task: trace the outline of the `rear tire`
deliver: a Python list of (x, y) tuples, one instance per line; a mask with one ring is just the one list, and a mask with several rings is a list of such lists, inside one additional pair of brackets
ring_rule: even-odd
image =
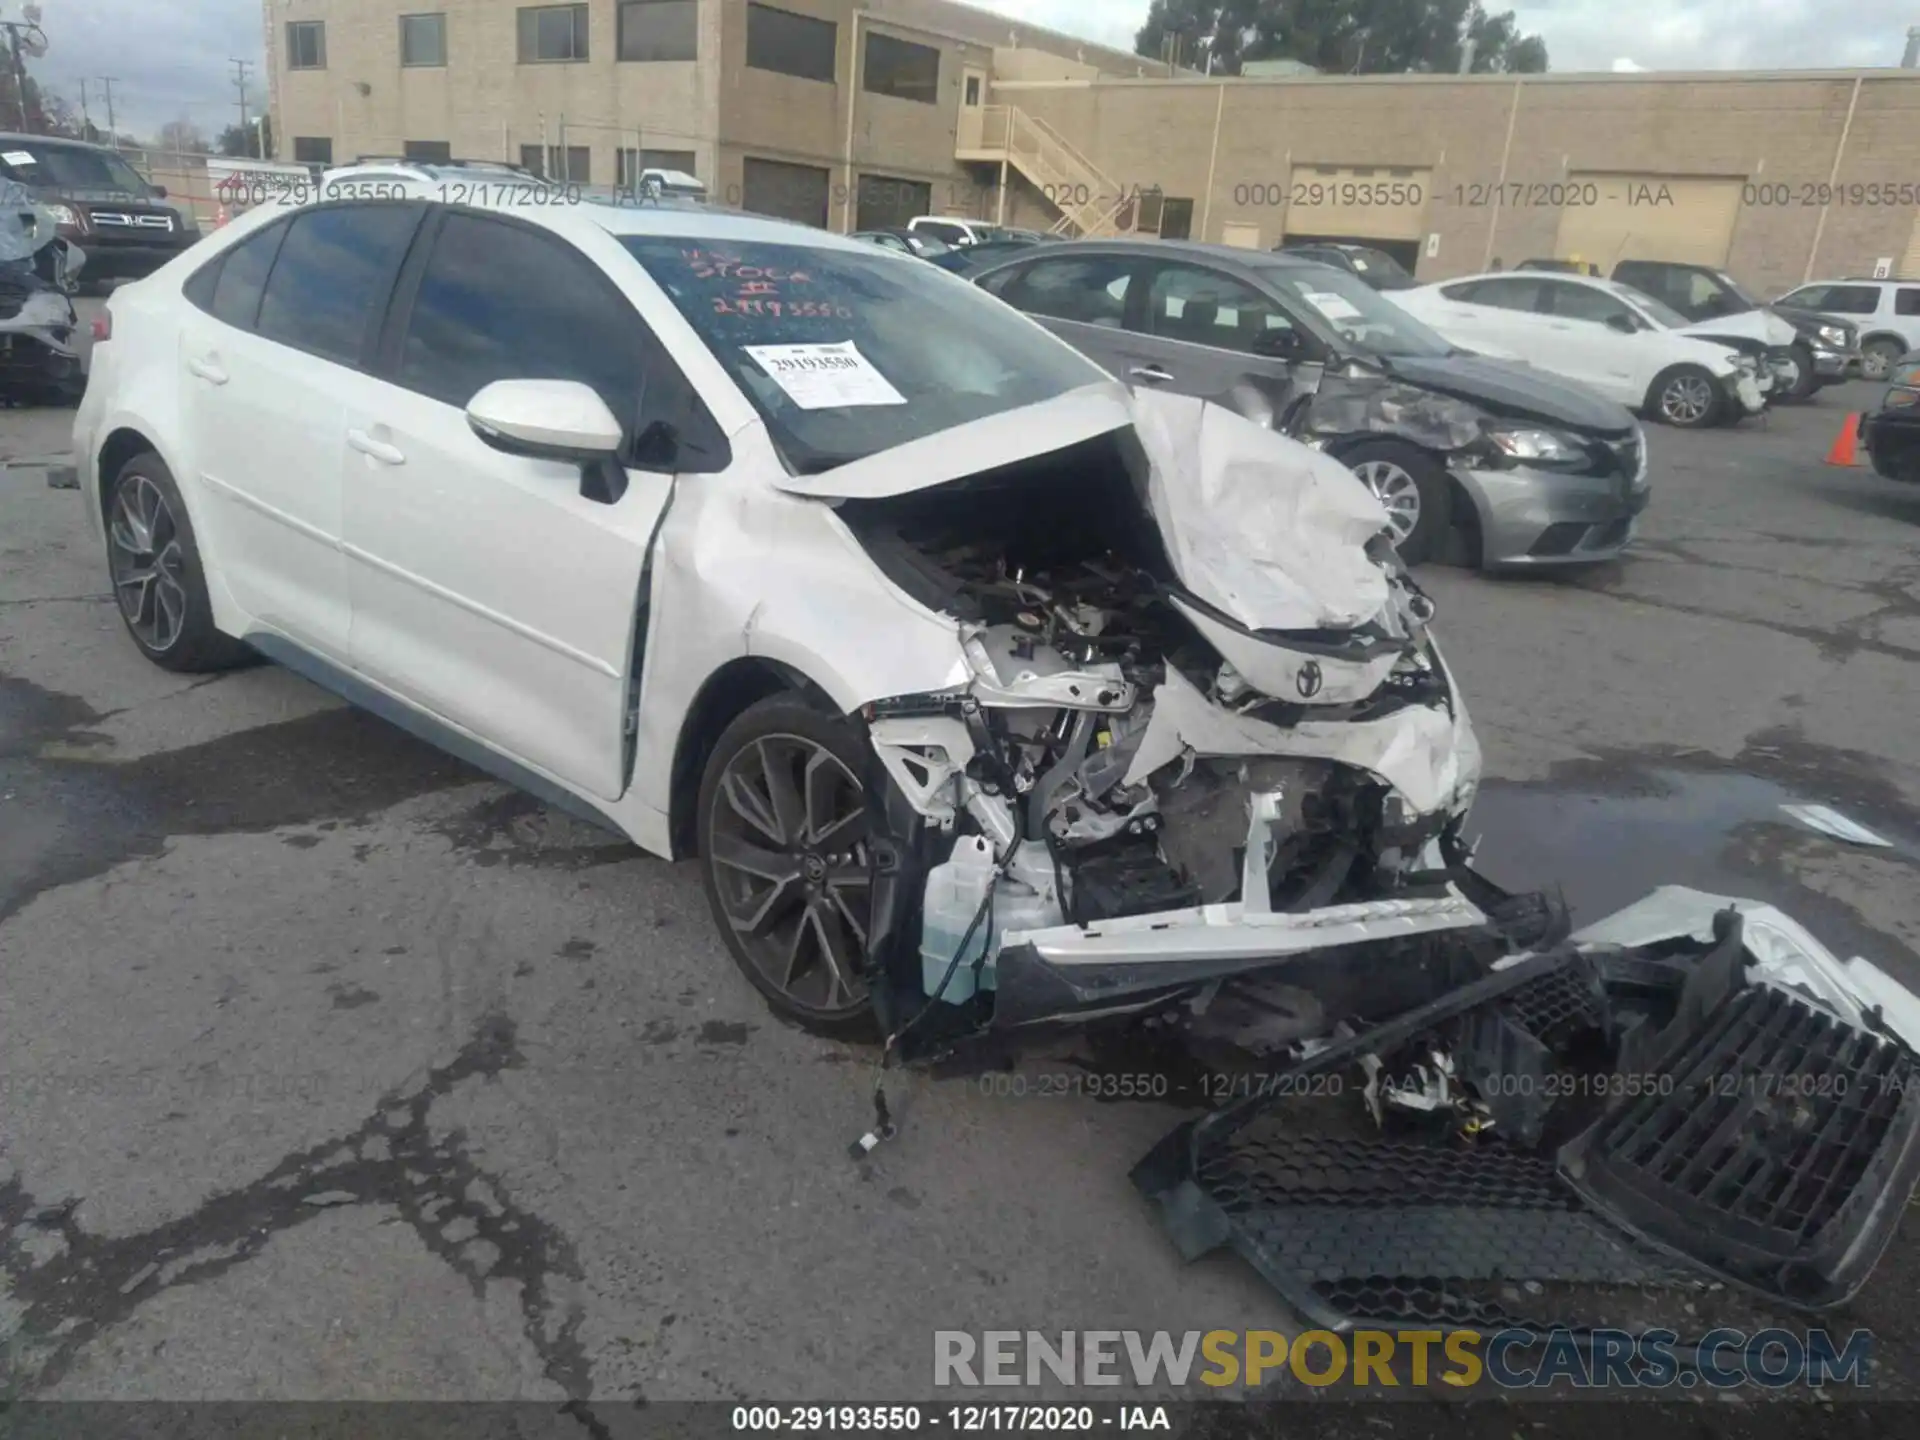
[(707, 760), (698, 796), (697, 831), (704, 886), (722, 940), (740, 970), (778, 1015), (814, 1033), (836, 1038), (868, 1039), (876, 1032), (864, 967), (871, 908), (869, 830), (863, 781), (868, 751), (862, 731), (850, 721), (821, 712), (789, 691), (760, 700), (741, 713), (722, 733)]
[(1446, 471), (1438, 462), (1414, 446), (1395, 440), (1365, 441), (1341, 452), (1339, 457), (1388, 510), (1395, 547), (1403, 563), (1410, 566), (1425, 561), (1437, 553), (1452, 523), (1452, 490)]
[(181, 673), (217, 672), (250, 662), (254, 654), (244, 643), (219, 631), (213, 619), (202, 562), (186, 506), (166, 465), (156, 453), (144, 452), (127, 461), (111, 482), (105, 501), (109, 574), (120, 616), (136, 646), (153, 664)]
[(1699, 366), (1679, 365), (1661, 373), (1650, 387), (1646, 406), (1647, 412), (1664, 423), (1683, 429), (1705, 429), (1717, 423), (1725, 407), (1720, 385), (1708, 371)]
[(1861, 375), (1863, 379), (1878, 383), (1886, 380), (1894, 367), (1906, 352), (1899, 343), (1886, 339), (1875, 339), (1862, 346)]

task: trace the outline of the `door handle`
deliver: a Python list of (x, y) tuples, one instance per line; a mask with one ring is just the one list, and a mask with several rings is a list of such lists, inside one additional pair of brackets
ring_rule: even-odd
[(229, 376), (214, 357), (198, 357), (187, 360), (188, 368), (194, 375), (215, 385), (223, 385), (228, 383)]
[(1146, 365), (1133, 367), (1129, 372), (1130, 378), (1153, 384), (1162, 384), (1171, 383), (1175, 377), (1159, 365)]
[(366, 432), (357, 428), (347, 431), (347, 442), (353, 448), (381, 463), (392, 466), (405, 464), (405, 454), (394, 445), (377, 440)]

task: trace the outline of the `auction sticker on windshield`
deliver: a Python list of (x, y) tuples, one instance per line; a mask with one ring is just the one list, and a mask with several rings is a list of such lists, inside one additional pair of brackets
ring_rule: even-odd
[(905, 397), (863, 356), (853, 341), (832, 344), (800, 344), (745, 346), (741, 347), (800, 408), (810, 410), (906, 404)]
[(1361, 312), (1349, 301), (1336, 293), (1308, 291), (1304, 298), (1329, 319), (1335, 321), (1358, 320), (1363, 318)]

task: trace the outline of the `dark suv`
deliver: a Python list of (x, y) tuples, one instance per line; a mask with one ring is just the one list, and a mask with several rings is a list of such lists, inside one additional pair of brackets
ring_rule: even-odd
[(1799, 339), (1792, 348), (1795, 373), (1783, 386), (1788, 399), (1805, 399), (1818, 389), (1841, 382), (1859, 370), (1861, 356), (1858, 327), (1819, 312), (1776, 303), (1769, 306), (1754, 298), (1724, 271), (1706, 265), (1627, 259), (1616, 265), (1611, 278), (1656, 297), (1692, 321), (1704, 321), (1765, 308), (1791, 324)]
[(0, 134), (0, 175), (19, 181), (58, 220), (60, 236), (78, 246), (86, 255), (85, 279), (137, 278), (150, 273), (201, 238), (193, 221), (165, 202), (165, 188), (149, 184), (121, 155), (109, 148), (77, 141), (33, 135)]

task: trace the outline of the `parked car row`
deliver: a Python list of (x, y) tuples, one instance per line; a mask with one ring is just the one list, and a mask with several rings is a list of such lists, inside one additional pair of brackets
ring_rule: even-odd
[(978, 274), (976, 283), (1036, 319), (1132, 386), (1197, 396), (1233, 406), (1324, 449), (1349, 465), (1385, 505), (1402, 558), (1415, 562), (1447, 551), (1456, 532), (1470, 559), (1486, 565), (1551, 566), (1607, 559), (1622, 551), (1650, 494), (1643, 436), (1628, 410), (1587, 388), (1539, 371), (1477, 355), (1437, 333), (1353, 274), (1289, 252), (1265, 253), (1177, 240), (1077, 242), (1015, 257)]

